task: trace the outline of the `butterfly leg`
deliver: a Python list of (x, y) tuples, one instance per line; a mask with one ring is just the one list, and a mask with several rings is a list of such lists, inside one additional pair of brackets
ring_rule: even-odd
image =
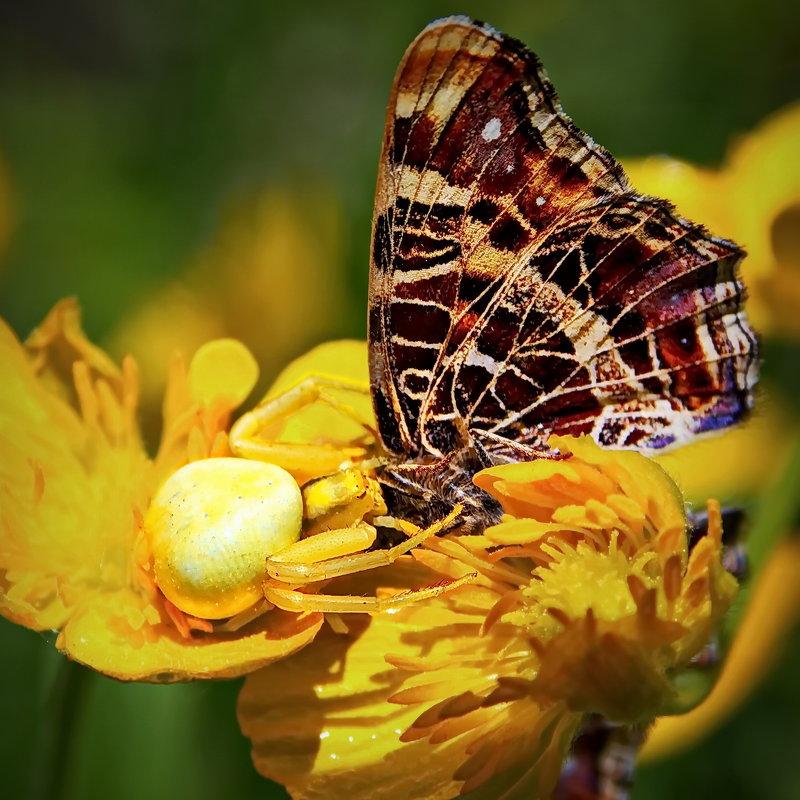
[(450, 525), (461, 512), (461, 507), (456, 507), (447, 516), (422, 530), (397, 522), (407, 532), (407, 539), (394, 547), (383, 550), (366, 550), (375, 542), (376, 532), (374, 527), (364, 524), (348, 528), (329, 531), (312, 536), (286, 548), (267, 560), (267, 571), (271, 579), (264, 583), (265, 597), (276, 606), (290, 611), (323, 611), (331, 613), (376, 613), (438, 595), (465, 582), (470, 576), (387, 597), (372, 597), (318, 594), (291, 588), (286, 584), (307, 584), (389, 565)]
[(230, 447), (237, 456), (276, 464), (293, 473), (312, 474), (324, 474), (336, 471), (345, 461), (356, 460), (366, 455), (366, 448), (359, 446), (342, 446), (278, 441), (281, 425), (304, 409), (317, 403), (324, 404), (356, 422), (370, 436), (375, 432), (357, 411), (334, 395), (331, 391), (340, 390), (364, 394), (369, 388), (361, 383), (328, 379), (313, 375), (276, 397), (265, 400), (237, 420), (230, 431)]

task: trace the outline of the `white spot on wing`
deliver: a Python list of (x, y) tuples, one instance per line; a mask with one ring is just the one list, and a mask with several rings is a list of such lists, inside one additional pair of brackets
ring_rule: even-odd
[(496, 375), (499, 369), (498, 363), (491, 357), (473, 348), (468, 351), (465, 361), (465, 365), (472, 365), (481, 367), (493, 375)]
[(484, 127), (481, 134), (483, 139), (488, 142), (496, 140), (501, 135), (501, 122), (499, 118), (494, 117), (488, 121)]

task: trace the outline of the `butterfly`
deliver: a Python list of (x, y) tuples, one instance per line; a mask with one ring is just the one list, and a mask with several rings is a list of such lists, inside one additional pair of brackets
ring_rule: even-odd
[(631, 186), (620, 164), (567, 117), (537, 57), (520, 42), (460, 15), (436, 21), (422, 31), (405, 53), (392, 86), (379, 169), (372, 232), (368, 330), (371, 388), (381, 442), (390, 459), (380, 478), (391, 510), (427, 523), (459, 503), (465, 504), (464, 520), (476, 527), (498, 519), (499, 506), (470, 482), (473, 474), (485, 465), (546, 455), (549, 434), (590, 434), (601, 446), (648, 452), (683, 443), (738, 422), (751, 406), (758, 365), (758, 343), (743, 311), (744, 289), (737, 272), (743, 250), (679, 216), (668, 201), (640, 194)]

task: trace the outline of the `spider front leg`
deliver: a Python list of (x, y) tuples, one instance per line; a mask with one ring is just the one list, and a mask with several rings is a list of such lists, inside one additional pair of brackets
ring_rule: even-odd
[[(263, 584), (265, 597), (276, 606), (291, 611), (322, 611), (332, 613), (376, 613), (439, 595), (465, 583), (474, 576), (468, 575), (452, 581), (444, 581), (428, 587), (383, 598), (346, 595), (312, 594), (289, 588), (285, 584), (306, 584), (389, 565), (433, 536), (450, 526), (463, 510), (457, 505), (447, 516), (424, 529), (411, 533), (406, 541), (386, 550), (364, 550), (375, 542), (376, 528), (363, 523), (355, 527), (328, 531), (308, 538), (288, 547), (267, 560), (267, 571), (271, 578)], [(414, 526), (399, 523), (407, 533)]]
[(312, 375), (276, 397), (264, 400), (255, 408), (241, 416), (232, 427), (229, 438), (231, 450), (240, 457), (273, 463), (302, 478), (334, 472), (345, 462), (364, 458), (368, 451), (364, 446), (278, 441), (281, 425), (305, 409), (318, 403), (324, 404), (357, 423), (364, 432), (374, 438), (375, 431), (356, 410), (330, 392), (337, 389), (367, 395), (369, 386), (356, 382), (330, 379)]
[(459, 578), (444, 580), (420, 589), (400, 592), (386, 597), (373, 597), (349, 595), (310, 594), (284, 588), (277, 584), (265, 583), (265, 595), (271, 603), (281, 609), (298, 613), (307, 612), (319, 612), (331, 614), (348, 613), (367, 613), (374, 614), (400, 608), (424, 600), (433, 598), (455, 589), (475, 579), (477, 573), (469, 573)]

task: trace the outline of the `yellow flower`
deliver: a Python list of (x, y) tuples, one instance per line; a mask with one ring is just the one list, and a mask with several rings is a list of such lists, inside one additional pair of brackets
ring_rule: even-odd
[(703, 169), (668, 158), (654, 157), (625, 164), (633, 184), (639, 191), (671, 198), (681, 213), (742, 244), (749, 253), (741, 268), (749, 291), (748, 314), (757, 330), (764, 334), (800, 336), (800, 167), (800, 104), (794, 104), (768, 118), (759, 128), (735, 142), (724, 165), (718, 170)]
[(147, 416), (157, 409), (164, 386), (164, 367), (175, 350), (190, 353), (211, 339), (230, 336), (244, 343), (253, 352), (264, 376), (273, 376), (291, 356), (328, 335), (335, 326), (334, 319), (345, 303), (340, 265), (343, 252), (340, 215), (334, 196), (324, 186), (313, 186), (305, 193), (276, 186), (252, 196), (241, 196), (224, 212), (221, 225), (187, 269), (123, 318), (108, 340), (108, 350), (113, 353), (131, 353), (142, 367), (141, 406)]
[(253, 760), (261, 773), (285, 784), (295, 800), (323, 797), (417, 798), (484, 797), (546, 797), (556, 783), (571, 741), (585, 714), (600, 713), (618, 722), (638, 723), (694, 705), (699, 699), (690, 676), (692, 659), (701, 651), (736, 593), (736, 581), (721, 566), (721, 530), (717, 505), (711, 504), (709, 532), (689, 552), (681, 493), (658, 465), (637, 454), (602, 452), (590, 439), (553, 438), (561, 457), (496, 467), (477, 474), (475, 482), (502, 502), (506, 517), (481, 535), (434, 537), (395, 564), (342, 581), (341, 591), (400, 595), (444, 579), (468, 582), (438, 597), (351, 622), (347, 634), (323, 632), (309, 649), (248, 676), (240, 698), (239, 717), (243, 732), (253, 740)]
[(4, 325), (0, 328), (0, 470), (2, 474), (2, 504), (0, 508), (0, 611), (11, 620), (36, 630), (59, 630), (57, 646), (74, 659), (119, 679), (168, 681), (200, 677), (228, 677), (241, 674), (298, 649), (312, 639), (321, 622), (319, 615), (299, 616), (273, 610), (236, 632), (227, 632), (176, 610), (155, 587), (148, 541), (142, 528), (150, 497), (165, 478), (190, 461), (229, 454), (226, 430), (230, 413), (249, 393), (258, 373), (251, 355), (237, 341), (214, 342), (197, 354), (188, 372), (180, 359), (172, 361), (164, 404), (164, 430), (157, 455), (151, 459), (143, 449), (136, 420), (139, 380), (134, 360), (125, 358), (121, 369), (83, 336), (75, 302), (60, 302), (23, 347)]
[(501, 546), (504, 558), (529, 557), (537, 565), (518, 599), (519, 609), (513, 612), (545, 651), (536, 680), (546, 691), (569, 698), (570, 708), (597, 712), (617, 722), (633, 722), (695, 704), (697, 698), (682, 696), (674, 681), (676, 670), (684, 668), (706, 643), (736, 594), (736, 581), (721, 565), (721, 526), (718, 503), (709, 503), (710, 529), (689, 554), (682, 497), (671, 479), (655, 463), (636, 453), (603, 451), (590, 439), (550, 438), (566, 459), (506, 465), (479, 472), (474, 481), (498, 498), (512, 518), (486, 531), (484, 547)]
[(685, 715), (660, 718), (640, 753), (643, 760), (657, 759), (691, 747), (729, 716), (757, 684), (764, 678), (791, 630), (800, 617), (800, 543), (792, 538), (781, 542), (755, 579), (756, 584), (743, 619), (719, 677), (705, 701)]

